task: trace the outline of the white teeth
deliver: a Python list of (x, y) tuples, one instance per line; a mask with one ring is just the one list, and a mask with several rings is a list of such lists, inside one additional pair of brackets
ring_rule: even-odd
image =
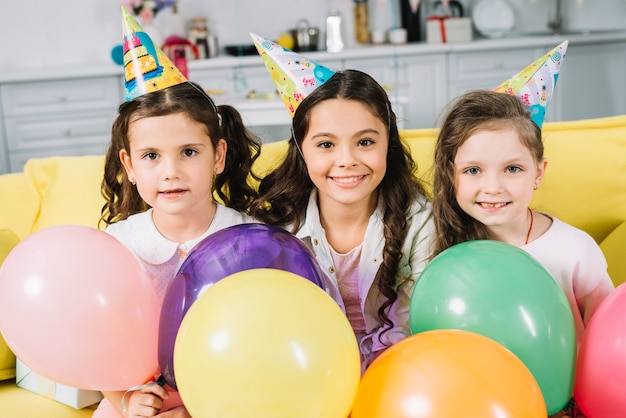
[(497, 208), (502, 207), (506, 205), (506, 203), (481, 203), (481, 206), (489, 208)]
[(333, 178), (334, 181), (338, 183), (344, 184), (353, 183), (357, 182), (360, 178), (361, 177), (350, 177), (348, 178)]

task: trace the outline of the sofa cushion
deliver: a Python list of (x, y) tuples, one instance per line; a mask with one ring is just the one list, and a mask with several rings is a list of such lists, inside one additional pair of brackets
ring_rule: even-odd
[(544, 181), (535, 193), (533, 207), (551, 214), (587, 232), (600, 242), (612, 231), (626, 220), (626, 181), (624, 175), (626, 171), (626, 115), (622, 116), (567, 122), (546, 123), (543, 130), (545, 149), (545, 154), (549, 161)]
[(103, 175), (104, 156), (84, 156), (82, 157), (53, 157), (29, 160), (25, 165), (24, 171), (30, 178), (40, 198), (41, 203), (39, 214), (33, 226), (33, 232), (52, 226), (63, 225), (82, 225), (97, 228), (100, 217), (100, 211), (105, 202), (100, 192)]
[(39, 197), (33, 186), (31, 179), (22, 172), (18, 173), (9, 173), (0, 175), (0, 196), (2, 196), (2, 202), (0, 205), (0, 229), (10, 229), (21, 239), (25, 238), (31, 233), (34, 222), (39, 211)]
[[(16, 375), (16, 358), (8, 346), (2, 335), (0, 333), (0, 380), (4, 380), (14, 378)], [(0, 229), (0, 265), (2, 264), (9, 253), (18, 243), (19, 239), (13, 231), (5, 229)]]

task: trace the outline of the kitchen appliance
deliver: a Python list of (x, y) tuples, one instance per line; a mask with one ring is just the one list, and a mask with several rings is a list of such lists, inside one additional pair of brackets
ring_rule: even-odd
[(254, 55), (258, 54), (257, 50), (254, 44), (235, 44), (233, 45), (226, 45), (224, 48), (226, 52), (230, 55), (235, 56), (243, 56)]
[(420, 16), (420, 1), (414, 0), (401, 0), (401, 16), (402, 26), (406, 31), (406, 42), (416, 42), (422, 40)]
[(198, 47), (188, 40), (176, 35), (172, 35), (166, 39), (161, 49), (185, 77), (188, 77), (188, 71), (187, 62), (188, 58), (198, 59), (199, 55)]
[(291, 34), (294, 40), (294, 51), (299, 52), (316, 51), (318, 50), (319, 34), (319, 28), (311, 27), (308, 20), (303, 18), (298, 21), (296, 27), (290, 31)]
[(462, 17), (464, 16), (464, 12), (463, 5), (459, 1), (453, 0), (446, 1), (436, 1), (434, 4), (434, 14), (439, 16)]

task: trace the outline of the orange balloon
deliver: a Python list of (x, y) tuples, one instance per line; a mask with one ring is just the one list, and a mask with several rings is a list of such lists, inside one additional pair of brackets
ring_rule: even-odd
[(353, 406), (351, 418), (428, 418), (475, 416), (483, 418), (545, 418), (547, 414), (545, 403), (536, 380), (522, 361), (506, 348), (493, 340), (475, 333), (459, 330), (435, 330), (412, 335), (389, 348), (371, 364), (362, 377)]

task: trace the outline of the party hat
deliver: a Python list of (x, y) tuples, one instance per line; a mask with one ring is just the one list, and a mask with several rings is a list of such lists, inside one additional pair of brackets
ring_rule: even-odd
[(494, 89), (494, 91), (506, 93), (520, 97), (531, 110), (531, 116), (534, 122), (541, 128), (544, 121), (547, 108), (552, 98), (554, 90), (568, 45), (568, 41), (564, 41), (559, 45), (518, 73)]
[(278, 91), (292, 118), (302, 100), (318, 87), (326, 82), (336, 72), (304, 57), (271, 41), (251, 33), (252, 38), (259, 54), (276, 85)]
[(126, 102), (146, 93), (152, 92), (176, 85), (188, 81), (163, 52), (151, 39), (126, 9), (122, 6), (122, 14), (124, 37), (123, 43), (124, 63), (125, 72), (124, 76), (125, 96)]

